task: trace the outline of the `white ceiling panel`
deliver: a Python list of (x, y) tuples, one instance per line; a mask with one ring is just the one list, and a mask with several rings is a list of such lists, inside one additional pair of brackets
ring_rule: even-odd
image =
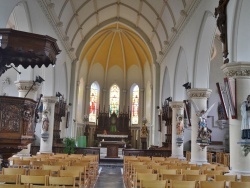
[(167, 40), (165, 32), (161, 24), (159, 24), (156, 30), (160, 38), (162, 45), (164, 40), (165, 42)]
[(95, 10), (94, 5), (92, 1), (88, 2), (83, 8), (78, 11), (79, 19), (83, 21), (84, 20), (88, 18), (86, 17), (89, 17), (93, 12), (94, 14)]
[(145, 32), (149, 39), (151, 37), (153, 28), (147, 23), (149, 22), (146, 22), (146, 20), (142, 18), (140, 18), (140, 21), (139, 26), (141, 29), (141, 30)]
[(169, 35), (171, 31), (171, 28), (174, 26), (173, 23), (171, 16), (169, 12), (169, 10), (168, 12), (166, 8), (164, 12), (163, 11), (162, 19), (165, 26), (167, 28), (168, 34)]
[(120, 9), (120, 17), (125, 18), (125, 19), (130, 21), (131, 22), (135, 24), (136, 22), (137, 17), (137, 13), (134, 11), (124, 6), (121, 6)]
[(121, 0), (121, 3), (126, 4), (131, 7), (137, 10), (139, 9), (140, 1), (136, 0)]
[(170, 6), (176, 21), (177, 23), (177, 21), (180, 17), (180, 11), (184, 9), (182, 1), (179, 0), (175, 1), (177, 0), (169, 0), (168, 2)]
[(76, 9), (77, 11), (77, 7), (78, 8), (84, 4), (85, 3), (89, 1), (90, 0), (70, 0), (74, 5), (74, 6)]
[(63, 22), (63, 25), (65, 29), (68, 25), (71, 18), (74, 14), (73, 10), (72, 9), (72, 8), (68, 2), (67, 5), (66, 5), (62, 15), (60, 21)]
[(105, 6), (108, 6), (109, 5), (117, 2), (117, 0), (96, 0), (97, 4), (97, 8), (99, 9)]
[(147, 2), (154, 8), (152, 9), (156, 9), (155, 10), (159, 15), (161, 11), (163, 6), (165, 6), (165, 3), (162, 1), (157, 2), (159, 3), (154, 2), (157, 0), (147, 0)]
[(78, 25), (75, 19), (71, 22), (71, 23), (70, 27), (69, 27), (67, 35), (69, 36), (70, 40), (72, 40), (72, 38), (75, 33), (78, 29)]
[(96, 16), (95, 15), (91, 17), (86, 21), (88, 22), (85, 22), (84, 26), (82, 28), (82, 32), (84, 36), (92, 29), (97, 25)]
[(149, 6), (144, 3), (142, 8), (142, 12), (141, 13), (150, 21), (152, 25), (155, 25), (157, 17), (157, 16)]
[(99, 18), (101, 24), (102, 22), (111, 18), (112, 18), (116, 17), (117, 13), (116, 7), (118, 6), (116, 5), (114, 5), (109, 7), (107, 8), (106, 8), (99, 12)]

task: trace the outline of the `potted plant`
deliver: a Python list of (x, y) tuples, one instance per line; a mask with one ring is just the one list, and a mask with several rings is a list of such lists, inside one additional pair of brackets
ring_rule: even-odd
[(63, 140), (64, 146), (64, 153), (71, 154), (73, 154), (75, 152), (76, 142), (74, 138), (66, 138)]

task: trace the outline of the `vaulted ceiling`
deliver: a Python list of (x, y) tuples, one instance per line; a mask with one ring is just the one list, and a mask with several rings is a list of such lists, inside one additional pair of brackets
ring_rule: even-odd
[[(102, 62), (107, 62), (107, 57), (114, 57), (113, 61), (117, 61), (117, 58), (120, 57), (119, 63), (128, 60), (124, 57), (130, 58), (130, 62), (141, 63), (146, 59), (149, 61), (155, 61), (163, 56), (167, 51), (175, 39), (177, 35), (187, 20), (188, 16), (197, 5), (200, 0), (38, 0), (43, 9), (56, 29), (65, 48), (72, 59), (79, 59), (88, 54), (87, 60), (91, 62), (103, 57)], [(98, 44), (99, 39), (99, 44), (106, 45), (110, 45), (103, 55), (94, 56), (94, 49), (101, 52), (102, 46), (90, 47)], [(127, 48), (125, 50), (116, 48)], [(129, 54), (134, 54), (131, 58)], [(122, 55), (114, 55), (117, 53)], [(131, 60), (132, 57), (136, 59)]]

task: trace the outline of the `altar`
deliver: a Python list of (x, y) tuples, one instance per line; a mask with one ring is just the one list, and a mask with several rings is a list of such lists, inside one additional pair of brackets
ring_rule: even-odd
[(107, 149), (107, 153), (106, 158), (119, 158), (118, 153), (118, 149), (121, 148), (125, 148), (126, 144), (124, 141), (101, 141), (100, 143), (101, 147), (106, 147)]
[(131, 142), (131, 133), (129, 124), (130, 120), (130, 114), (129, 112), (125, 112), (117, 114), (113, 112), (112, 114), (108, 114), (110, 113), (106, 111), (100, 111), (98, 115), (97, 122), (97, 126), (95, 132), (95, 140), (99, 147), (103, 147), (107, 148), (107, 157), (118, 157), (118, 148), (125, 148), (127, 143), (129, 145)]

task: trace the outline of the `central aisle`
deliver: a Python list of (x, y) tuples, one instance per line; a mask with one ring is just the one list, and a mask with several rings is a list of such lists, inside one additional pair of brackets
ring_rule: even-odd
[(104, 164), (100, 163), (99, 175), (97, 181), (95, 185), (95, 188), (125, 188), (123, 181), (122, 172), (122, 163), (120, 164), (116, 164), (108, 163)]

